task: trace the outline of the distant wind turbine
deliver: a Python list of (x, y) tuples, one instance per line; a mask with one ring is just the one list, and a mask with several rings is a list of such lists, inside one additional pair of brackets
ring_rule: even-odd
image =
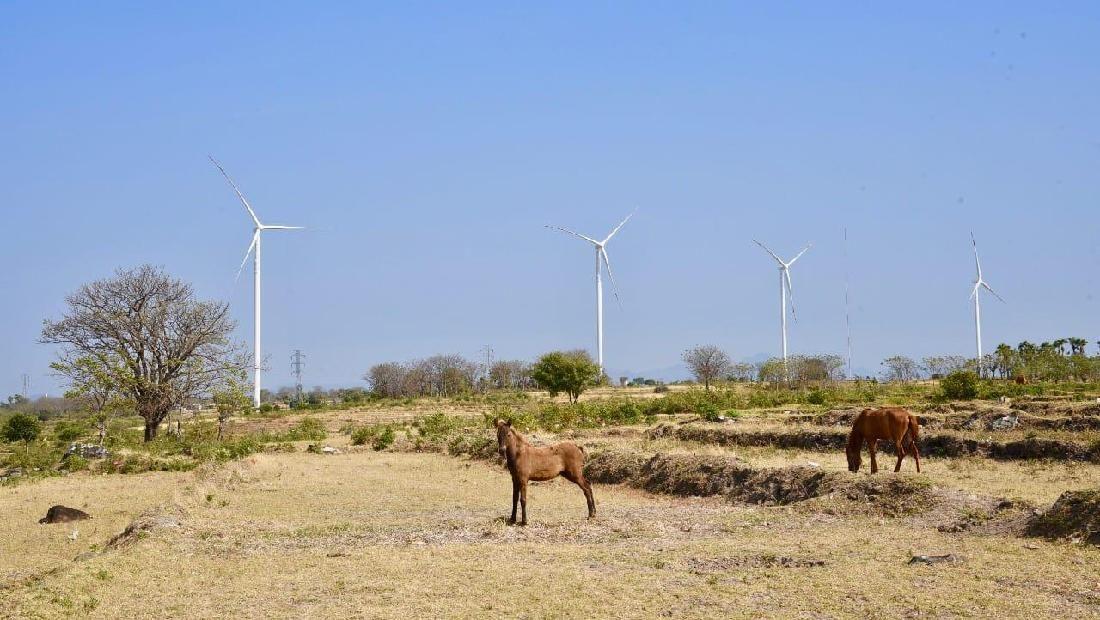
[(787, 322), (786, 309), (788, 294), (790, 297), (791, 317), (796, 317), (793, 299), (793, 288), (791, 283), (790, 268), (813, 244), (809, 244), (790, 260), (785, 262), (760, 241), (753, 241), (772, 256), (779, 265), (780, 279), (781, 304), (780, 308), (781, 322), (782, 353), (784, 365), (786, 365), (788, 355), (787, 336)]
[(974, 236), (971, 231), (972, 245), (974, 254), (976, 269), (976, 279), (973, 286), (971, 298), (974, 302), (974, 311), (976, 334), (976, 350), (979, 375), (981, 374), (982, 346), (980, 304), (980, 300), (979, 289), (984, 288), (991, 294), (1003, 303), (1007, 303), (984, 281), (983, 277)]
[(262, 232), (266, 230), (298, 230), (304, 228), (299, 226), (268, 225), (262, 224), (255, 212), (236, 184), (229, 176), (224, 169), (211, 155), (210, 160), (219, 170), (231, 186), (246, 209), (254, 223), (254, 231), (251, 243), (242, 261), (236, 277), (238, 281), (250, 254), (254, 260), (254, 362), (253, 403), (255, 407), (259, 408), (262, 379), (261, 312), (261, 252)]
[(564, 232), (589, 242), (594, 246), (596, 254), (596, 268), (595, 272), (596, 286), (596, 327), (597, 361), (601, 375), (604, 371), (603, 356), (603, 303), (602, 266), (606, 266), (607, 272), (613, 286), (613, 292), (617, 301), (621, 304), (605, 247), (610, 240), (635, 213), (631, 213), (621, 222), (601, 241), (592, 238), (561, 227), (547, 225), (546, 227)]

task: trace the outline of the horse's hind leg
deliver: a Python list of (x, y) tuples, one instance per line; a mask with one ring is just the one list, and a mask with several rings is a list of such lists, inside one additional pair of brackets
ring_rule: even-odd
[(526, 511), (527, 499), (527, 488), (528, 486), (527, 481), (522, 481), (519, 486), (522, 515), (522, 519), (519, 524), (522, 526), (527, 526), (527, 515)]
[(896, 473), (900, 472), (903, 459), (905, 455), (905, 449), (903, 444), (904, 438), (895, 441), (895, 448), (897, 455), (897, 461), (896, 466), (894, 472)]
[(912, 446), (914, 461), (915, 459), (917, 473), (920, 473), (920, 460), (919, 449), (915, 440), (909, 439)]
[(595, 503), (590, 484), (581, 472), (574, 474), (567, 470), (561, 473), (562, 477), (578, 485), (584, 494), (586, 499), (588, 510), (588, 518), (595, 518)]

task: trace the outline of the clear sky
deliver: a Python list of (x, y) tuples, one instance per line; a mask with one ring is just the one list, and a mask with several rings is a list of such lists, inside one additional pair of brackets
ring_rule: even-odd
[(552, 222), (600, 238), (631, 209), (639, 212), (608, 247), (622, 297), (622, 310), (607, 296), (606, 356), (609, 369), (639, 371), (675, 365), (684, 347), (716, 343), (740, 359), (779, 352), (777, 276), (773, 261), (751, 242), (758, 237), (784, 256), (815, 243), (793, 270), (798, 319), (789, 330), (792, 353), (844, 352), (844, 227), (848, 227), (854, 366), (876, 372), (883, 356), (972, 353), (970, 229), (978, 238), (987, 280), (1009, 303), (984, 302), (985, 344), (1077, 336), (1100, 341), (1100, 7), (1095, 3), (877, 3), (760, 10), (720, 3), (353, 3), (306, 8), (299, 3), (5, 3), (0, 6), (0, 203), (3, 237), (0, 247), (0, 393), (14, 393), (28, 372), (34, 394), (58, 389), (47, 368), (55, 351), (36, 342), (43, 318), (59, 316), (65, 294), (120, 267), (152, 262), (193, 283), (202, 297), (229, 300), (243, 341), (251, 336), (251, 273), (233, 279), (250, 237), (250, 221), (206, 155), (219, 157), (265, 220), (310, 228), (265, 237), (265, 342), (271, 387), (290, 383), (289, 356), (294, 347), (307, 353), (306, 385), (356, 385), (371, 363), (443, 353), (474, 355), (488, 342), (500, 357), (529, 359), (551, 348), (594, 347), (593, 252), (581, 242), (542, 227)]

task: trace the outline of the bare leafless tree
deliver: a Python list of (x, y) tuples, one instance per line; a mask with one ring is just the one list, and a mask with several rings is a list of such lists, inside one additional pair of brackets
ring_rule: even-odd
[(80, 358), (97, 360), (134, 404), (135, 411), (145, 420), (145, 441), (155, 438), (158, 426), (172, 409), (190, 399), (208, 394), (232, 377), (240, 377), (247, 361), (230, 339), (234, 324), (229, 317), (228, 304), (197, 300), (190, 285), (153, 266), (145, 265), (134, 269), (117, 271), (115, 276), (85, 285), (66, 299), (67, 310), (60, 320), (45, 320), (41, 342), (62, 345), (56, 369), (64, 375), (66, 368), (76, 368)]
[(711, 345), (703, 345), (684, 351), (683, 359), (697, 380), (703, 383), (708, 391), (712, 381), (730, 373), (731, 363), (729, 356), (717, 346)]

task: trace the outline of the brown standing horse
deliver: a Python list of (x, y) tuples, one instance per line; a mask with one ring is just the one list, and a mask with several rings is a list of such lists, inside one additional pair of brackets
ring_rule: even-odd
[(871, 460), (871, 473), (877, 473), (876, 446), (878, 440), (888, 440), (894, 443), (898, 460), (894, 471), (899, 473), (903, 458), (908, 453), (913, 454), (918, 474), (920, 470), (920, 461), (917, 443), (919, 436), (919, 420), (903, 408), (888, 407), (877, 409), (865, 409), (855, 418), (846, 449), (849, 471), (857, 473), (861, 464), (861, 451), (863, 443), (867, 443)]
[(506, 460), (512, 479), (513, 492), (511, 516), (507, 523), (516, 524), (517, 502), (522, 505), (522, 519), (518, 524), (527, 525), (526, 507), (528, 482), (551, 480), (559, 475), (578, 485), (584, 493), (588, 508), (588, 518), (595, 518), (595, 504), (590, 484), (585, 478), (583, 472), (585, 454), (583, 449), (571, 442), (563, 442), (548, 446), (532, 446), (513, 429), (510, 422), (498, 419), (496, 423), (499, 455)]

